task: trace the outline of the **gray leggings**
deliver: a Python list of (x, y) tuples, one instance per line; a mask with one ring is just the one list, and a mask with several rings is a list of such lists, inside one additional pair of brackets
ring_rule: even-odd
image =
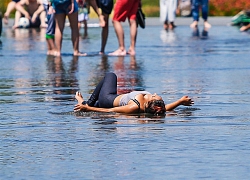
[(87, 102), (88, 105), (102, 108), (112, 108), (113, 106), (114, 99), (118, 96), (117, 91), (117, 78), (116, 74), (112, 73), (106, 73), (106, 74), (96, 87), (94, 91), (91, 96)]

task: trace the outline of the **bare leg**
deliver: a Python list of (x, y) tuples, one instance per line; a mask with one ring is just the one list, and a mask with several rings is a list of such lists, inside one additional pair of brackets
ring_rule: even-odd
[(46, 16), (46, 12), (44, 11), (42, 12), (41, 12), (39, 17), (40, 19), (41, 24), (40, 27), (42, 28), (46, 28), (47, 26), (46, 21), (45, 23)]
[(64, 28), (65, 21), (66, 15), (64, 14), (55, 14), (55, 25), (56, 23), (55, 32), (55, 43), (56, 49), (55, 47), (56, 51), (55, 56), (61, 56), (61, 50), (62, 40), (62, 36)]
[(71, 36), (73, 48), (73, 55), (76, 56), (86, 56), (86, 52), (85, 54), (80, 53), (79, 50), (79, 37), (78, 20), (78, 12), (74, 12), (74, 13), (68, 15), (69, 23), (70, 21), (71, 32)]
[(109, 32), (109, 14), (105, 14), (104, 12), (103, 17), (104, 15), (105, 25), (102, 29), (102, 33), (101, 37), (102, 37), (101, 43), (101, 47), (100, 54), (104, 54), (107, 41)]
[(111, 53), (109, 53), (109, 55), (118, 56), (125, 56), (126, 54), (125, 46), (124, 41), (124, 33), (123, 28), (120, 22), (118, 21), (113, 21), (113, 23), (117, 37), (118, 38), (119, 48), (115, 51)]
[(89, 3), (92, 7), (94, 11), (95, 11), (99, 18), (99, 23), (100, 27), (104, 27), (105, 26), (105, 22), (104, 17), (100, 12), (98, 7), (96, 3), (96, 0), (89, 0)]
[(88, 35), (88, 30), (87, 21), (85, 20), (83, 21), (84, 27), (84, 37), (85, 39)]
[(136, 20), (132, 20), (134, 19), (130, 20), (129, 19), (130, 29), (130, 46), (128, 51), (128, 55), (129, 53), (132, 57), (133, 56), (137, 53), (135, 53), (135, 48), (137, 33), (137, 27)]
[(16, 2), (12, 1), (10, 2), (9, 2), (5, 13), (4, 14), (4, 19), (3, 19), (5, 24), (8, 24), (8, 19), (11, 12), (12, 11), (15, 9)]
[(54, 39), (52, 38), (50, 39), (46, 39), (47, 43), (48, 51), (47, 50), (47, 55), (54, 55), (55, 51)]
[(19, 21), (21, 17), (21, 13), (18, 11), (16, 11), (15, 16), (14, 24), (12, 28), (15, 29), (19, 27)]

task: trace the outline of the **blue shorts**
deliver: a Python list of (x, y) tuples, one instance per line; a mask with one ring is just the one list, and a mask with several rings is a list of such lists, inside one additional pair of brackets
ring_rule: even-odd
[(106, 14), (111, 14), (113, 7), (113, 0), (96, 0), (96, 2), (98, 6), (102, 11), (103, 12)]
[(14, 2), (18, 3), (20, 0), (11, 0)]
[[(55, 11), (55, 14), (68, 14), (70, 10), (71, 0), (53, 0), (52, 3), (52, 5)], [(77, 0), (74, 0), (74, 11), (72, 12), (77, 12), (78, 10), (78, 5), (76, 1)]]
[(47, 23), (48, 25), (46, 29), (46, 36), (54, 36), (55, 32), (55, 26), (54, 13), (52, 14), (48, 14), (48, 9), (49, 9), (48, 5), (45, 5), (44, 3), (44, 8), (46, 12), (47, 19)]

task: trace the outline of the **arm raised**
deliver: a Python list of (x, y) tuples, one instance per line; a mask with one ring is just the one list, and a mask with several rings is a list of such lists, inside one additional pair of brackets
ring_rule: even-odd
[(172, 103), (165, 105), (166, 111), (170, 111), (181, 105), (188, 106), (192, 106), (192, 104), (194, 104), (193, 100), (187, 96), (183, 96), (183, 97), (176, 101)]

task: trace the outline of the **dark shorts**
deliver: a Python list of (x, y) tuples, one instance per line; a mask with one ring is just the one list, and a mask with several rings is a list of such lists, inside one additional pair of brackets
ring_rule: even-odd
[(11, 0), (14, 2), (18, 3), (20, 0)]
[(37, 17), (35, 22), (31, 22), (31, 19), (30, 22), (30, 26), (28, 27), (32, 28), (36, 28), (40, 27), (41, 23), (40, 19), (41, 18)]
[(98, 6), (102, 11), (103, 13), (107, 14), (111, 14), (113, 7), (113, 0), (96, 0), (96, 2)]
[[(70, 10), (69, 7), (71, 4), (71, 0), (65, 0), (62, 2), (59, 0), (54, 0), (53, 2), (52, 0), (52, 5), (55, 11), (55, 14), (68, 14)], [(74, 11), (72, 12), (77, 12), (78, 10), (78, 5), (76, 1), (77, 0), (74, 0)]]

